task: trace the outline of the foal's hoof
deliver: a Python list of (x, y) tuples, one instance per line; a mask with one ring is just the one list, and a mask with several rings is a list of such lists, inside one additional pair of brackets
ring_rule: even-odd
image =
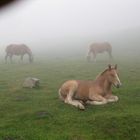
[(77, 107), (81, 110), (85, 110), (85, 108), (82, 104), (82, 107), (81, 105)]
[(117, 102), (119, 100), (118, 96), (115, 96), (114, 100), (115, 98), (115, 102)]
[(81, 100), (78, 101), (83, 105), (85, 104), (85, 102)]

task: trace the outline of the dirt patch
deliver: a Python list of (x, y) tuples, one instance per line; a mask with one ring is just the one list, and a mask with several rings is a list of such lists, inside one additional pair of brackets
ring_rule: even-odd
[(38, 119), (49, 117), (53, 117), (53, 116), (50, 112), (46, 111), (39, 111), (35, 113), (35, 114)]
[(4, 136), (2, 140), (23, 140), (19, 137), (15, 137), (17, 136), (13, 137), (15, 136), (5, 136), (5, 138)]
[(17, 96), (15, 99), (15, 101), (28, 101), (29, 99), (27, 97), (23, 96)]

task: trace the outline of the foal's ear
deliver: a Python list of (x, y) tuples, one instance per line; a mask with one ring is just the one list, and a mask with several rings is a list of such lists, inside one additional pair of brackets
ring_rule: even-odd
[(117, 69), (117, 65), (116, 63), (114, 68)]
[(111, 70), (111, 64), (108, 64), (108, 69)]

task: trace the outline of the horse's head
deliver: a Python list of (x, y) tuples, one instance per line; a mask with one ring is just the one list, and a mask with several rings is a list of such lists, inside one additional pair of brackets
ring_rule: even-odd
[(108, 65), (108, 74), (109, 82), (113, 84), (116, 88), (118, 88), (122, 85), (118, 75), (117, 66), (116, 64), (113, 68), (111, 65)]
[(91, 60), (91, 56), (89, 55), (88, 54), (86, 58), (89, 63)]

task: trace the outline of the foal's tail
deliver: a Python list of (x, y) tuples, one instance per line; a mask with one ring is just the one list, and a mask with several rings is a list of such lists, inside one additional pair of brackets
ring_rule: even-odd
[(58, 92), (59, 96), (59, 99), (63, 101), (65, 100), (65, 98), (62, 94), (61, 87)]

